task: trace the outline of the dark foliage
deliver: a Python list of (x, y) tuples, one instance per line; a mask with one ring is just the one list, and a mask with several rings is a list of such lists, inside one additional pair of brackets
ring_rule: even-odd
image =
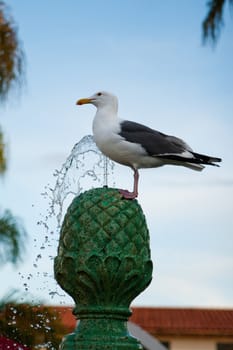
[(0, 265), (5, 264), (3, 263), (10, 262), (15, 264), (21, 260), (25, 245), (26, 233), (24, 229), (19, 220), (13, 216), (9, 210), (6, 210), (2, 213), (0, 213)]
[(5, 147), (3, 134), (0, 126), (0, 175), (4, 173), (6, 170), (6, 160)]
[(0, 0), (0, 99), (5, 101), (11, 88), (16, 85), (20, 86), (23, 80), (24, 70), (24, 56), (18, 37), (17, 33), (17, 29), (12, 18), (8, 13), (8, 10), (4, 2)]
[[(202, 25), (203, 29), (203, 38), (204, 42), (210, 41), (214, 44), (216, 43), (218, 38), (220, 34), (221, 27), (223, 26), (223, 14), (224, 6), (227, 1), (227, 0), (209, 0), (208, 3), (209, 10), (205, 19), (204, 20)], [(233, 0), (228, 0), (228, 1), (230, 5), (233, 5)]]
[(30, 348), (43, 348), (45, 347), (50, 350), (58, 350), (62, 338), (67, 331), (63, 325), (59, 313), (48, 307), (39, 307), (28, 304), (12, 304), (8, 303), (0, 311), (0, 335), (11, 339)]

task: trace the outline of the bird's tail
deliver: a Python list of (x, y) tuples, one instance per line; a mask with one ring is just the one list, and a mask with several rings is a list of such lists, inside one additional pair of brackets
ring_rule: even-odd
[(185, 157), (181, 155), (174, 155), (174, 154), (159, 156), (161, 158), (165, 159), (170, 162), (168, 163), (170, 164), (181, 165), (189, 168), (195, 170), (200, 171), (206, 167), (203, 165), (219, 166), (218, 164), (214, 164), (222, 161), (221, 158), (214, 157), (197, 153), (193, 152), (190, 151), (190, 157)]

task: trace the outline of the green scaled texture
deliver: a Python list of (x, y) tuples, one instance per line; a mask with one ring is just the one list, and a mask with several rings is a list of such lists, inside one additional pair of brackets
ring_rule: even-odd
[(131, 301), (148, 286), (152, 277), (152, 263), (150, 258), (149, 235), (144, 215), (140, 206), (136, 200), (124, 200), (116, 189), (106, 188), (96, 188), (88, 191), (75, 198), (69, 207), (62, 226), (57, 256), (54, 263), (55, 277), (60, 285), (75, 301), (74, 313), (80, 321), (78, 326), (74, 333), (66, 337), (61, 345), (61, 349), (87, 349), (100, 350), (109, 349), (113, 350), (128, 349), (142, 349), (140, 343), (128, 334), (126, 322), (131, 313), (129, 309)]

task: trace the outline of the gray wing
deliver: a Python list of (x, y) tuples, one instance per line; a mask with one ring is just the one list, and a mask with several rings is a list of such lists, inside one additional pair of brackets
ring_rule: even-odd
[(164, 157), (170, 155), (180, 155), (186, 151), (192, 151), (190, 147), (182, 140), (176, 137), (167, 135), (160, 132), (152, 129), (141, 124), (129, 121), (121, 121), (121, 131), (119, 134), (129, 142), (141, 144), (141, 145), (146, 151), (150, 156), (160, 156)]

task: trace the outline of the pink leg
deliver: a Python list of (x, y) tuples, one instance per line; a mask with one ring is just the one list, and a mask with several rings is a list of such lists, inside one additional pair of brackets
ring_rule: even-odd
[(119, 189), (119, 191), (125, 199), (135, 199), (138, 195), (138, 187), (139, 173), (137, 169), (134, 169), (134, 183), (133, 192), (130, 192), (126, 190)]

